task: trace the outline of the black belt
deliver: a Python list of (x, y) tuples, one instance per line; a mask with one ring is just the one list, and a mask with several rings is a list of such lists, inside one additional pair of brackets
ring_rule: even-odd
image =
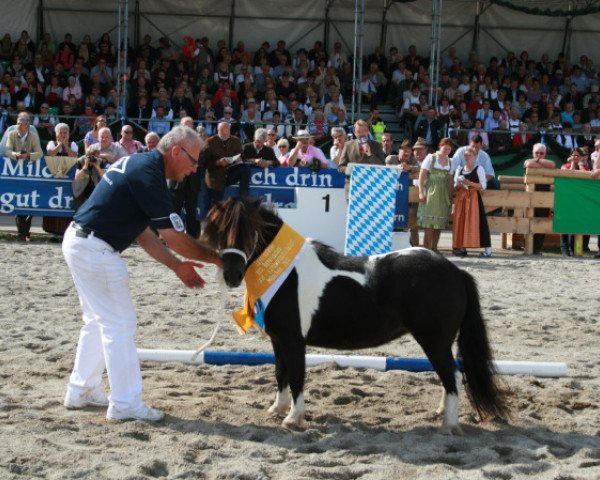
[(88, 228), (84, 227), (73, 221), (72, 226), (76, 232), (76, 236), (82, 238), (88, 238), (90, 235), (103, 241), (116, 251), (120, 251), (114, 247), (110, 240), (109, 240), (102, 234), (100, 234)]

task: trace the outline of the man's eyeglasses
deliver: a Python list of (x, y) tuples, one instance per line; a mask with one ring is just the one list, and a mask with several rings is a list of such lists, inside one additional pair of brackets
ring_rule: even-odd
[(536, 155), (543, 155), (546, 153), (542, 151), (538, 151), (533, 153)]
[(123, 134), (131, 134), (134, 132), (131, 130), (125, 130), (124, 129)]
[(194, 159), (194, 158), (185, 148), (180, 145), (179, 144), (179, 148), (183, 151), (185, 152), (191, 162), (196, 166), (198, 166), (199, 163), (197, 159)]

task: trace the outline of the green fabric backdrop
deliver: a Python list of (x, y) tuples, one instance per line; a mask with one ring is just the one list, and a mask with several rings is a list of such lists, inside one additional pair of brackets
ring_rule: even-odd
[(557, 177), (555, 181), (555, 191), (553, 231), (559, 233), (600, 234), (600, 181)]

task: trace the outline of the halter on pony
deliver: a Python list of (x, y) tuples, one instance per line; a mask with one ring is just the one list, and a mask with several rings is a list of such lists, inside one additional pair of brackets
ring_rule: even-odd
[[(270, 301), (293, 268), (305, 243), (305, 239), (285, 223), (270, 223), (259, 213), (260, 201), (248, 200), (246, 203), (231, 199), (215, 207), (218, 216), (211, 210), (205, 231), (205, 237), (213, 247), (219, 248), (224, 265), (224, 275), (226, 283), (230, 286), (236, 286), (241, 282), (242, 274), (246, 282), (246, 294), (243, 309), (233, 313), (234, 320), (243, 333), (253, 326), (264, 329), (264, 313)], [(270, 234), (265, 235), (265, 230), (270, 230)], [(264, 237), (268, 237), (268, 244)], [(253, 237), (253, 242), (248, 241)]]

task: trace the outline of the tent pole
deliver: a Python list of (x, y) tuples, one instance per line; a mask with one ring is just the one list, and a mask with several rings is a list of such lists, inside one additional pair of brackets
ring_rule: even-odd
[(140, 43), (140, 1), (136, 0), (134, 10), (134, 39), (136, 48), (139, 47)]
[[(566, 19), (563, 37), (562, 48), (562, 53), (564, 53), (567, 58), (570, 58), (570, 44), (572, 29), (572, 25), (573, 17), (569, 15)], [(570, 0), (568, 8), (570, 12), (573, 8), (573, 2), (574, 1)]]
[(476, 5), (476, 12), (473, 33), (472, 50), (478, 51), (479, 42), (480, 24), (480, 18), (482, 7), (481, 1), (477, 0)]
[(233, 47), (234, 36), (235, 16), (235, 8), (236, 4), (235, 0), (231, 0), (231, 6), (229, 24), (229, 49), (231, 50)]
[(324, 22), (324, 30), (323, 43), (325, 51), (328, 52), (329, 50), (330, 23), (330, 11), (332, 0), (327, 0), (326, 4)]
[(383, 8), (382, 15), (380, 40), (379, 45), (385, 50), (387, 35), (388, 24), (387, 23), (387, 15), (388, 11), (392, 4), (392, 0), (387, 0)]
[(353, 49), (353, 84), (352, 93), (351, 116), (351, 122), (353, 125), (355, 121), (356, 109), (357, 92), (360, 86), (357, 80), (357, 56), (358, 48), (357, 50), (358, 30), (358, 0), (355, 0), (354, 22)]
[(37, 38), (38, 42), (42, 40), (44, 32), (44, 5), (43, 0), (39, 0), (38, 4), (37, 19)]
[(438, 103), (439, 68), (440, 64), (441, 21), (442, 15), (442, 0), (432, 0), (432, 27), (431, 36), (430, 59), (429, 68), (430, 84), (428, 101), (429, 105), (437, 107)]
[[(128, 79), (127, 74), (128, 34), (129, 36), (128, 25), (129, 5), (128, 0), (119, 0), (118, 7), (118, 31), (117, 56), (117, 86), (117, 90), (119, 97), (119, 105), (117, 110), (123, 122), (126, 114), (126, 92), (125, 83)], [(123, 55), (120, 54), (123, 50)]]
[(358, 87), (357, 110), (357, 114), (360, 115), (362, 108), (362, 96), (360, 90), (360, 83), (362, 80), (363, 70), (364, 40), (364, 26), (365, 4), (365, 0), (361, 0), (360, 16), (359, 29), (359, 41), (358, 46), (359, 50), (358, 61)]

